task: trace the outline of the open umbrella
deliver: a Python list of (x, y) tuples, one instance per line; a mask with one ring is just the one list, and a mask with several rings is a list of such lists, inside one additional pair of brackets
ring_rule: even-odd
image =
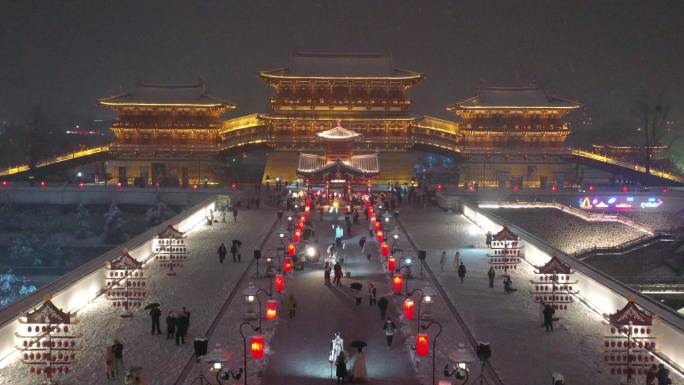
[(364, 341), (358, 340), (354, 340), (356, 341), (352, 341), (350, 345), (353, 348), (362, 348), (367, 346), (367, 343)]
[(160, 305), (161, 304), (154, 302), (156, 303), (151, 303), (146, 305), (144, 308), (144, 310), (148, 310), (155, 307), (159, 307)]
[(355, 282), (350, 284), (351, 289), (357, 290), (361, 290), (363, 287), (363, 285), (362, 284), (358, 282)]

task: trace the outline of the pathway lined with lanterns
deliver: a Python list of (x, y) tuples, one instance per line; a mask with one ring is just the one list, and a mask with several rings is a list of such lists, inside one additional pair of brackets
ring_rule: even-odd
[[(140, 366), (147, 385), (166, 385), (177, 376), (193, 352), (193, 339), (204, 334), (231, 290), (245, 270), (252, 257), (252, 251), (265, 237), (275, 216), (275, 210), (241, 210), (238, 222), (219, 223), (209, 226), (203, 223), (187, 234), (190, 256), (182, 268), (176, 269), (177, 275), (171, 276), (154, 261), (146, 266), (148, 294), (145, 303), (159, 302), (163, 313), (161, 323), (162, 335), (150, 335), (151, 324), (150, 317), (142, 310), (134, 312), (133, 318), (124, 319), (119, 316), (121, 310), (113, 308), (105, 296), (101, 296), (77, 313), (77, 332), (82, 334), (81, 344), (85, 348), (77, 354), (77, 361), (71, 373), (61, 379), (59, 383), (72, 384), (119, 384), (123, 381), (120, 375), (116, 381), (107, 381), (104, 369), (104, 359), (105, 347), (111, 345), (116, 337), (124, 346), (124, 367)], [(191, 313), (189, 329), (185, 345), (177, 346), (173, 340), (167, 340), (164, 320), (169, 309), (180, 311), (184, 305)], [(14, 360), (0, 369), (0, 384), (27, 385), (36, 383), (37, 377), (28, 376), (28, 368), (19, 361), (18, 355), (13, 355)], [(228, 248), (232, 239), (242, 240), (242, 263), (233, 263), (229, 253), (224, 264), (219, 264), (216, 252), (220, 242), (225, 242)]]
[[(576, 384), (613, 384), (617, 380), (607, 374), (599, 350), (602, 344), (601, 334), (605, 332), (605, 326), (597, 315), (581, 304), (575, 303), (569, 310), (555, 313), (560, 317), (553, 332), (546, 332), (542, 325), (541, 305), (535, 303), (530, 292), (530, 282), (534, 277), (533, 268), (524, 262), (519, 265), (517, 271), (510, 275), (517, 292), (505, 294), (501, 274), (498, 270), (494, 288), (490, 290), (487, 276), (488, 264), (484, 232), (461, 215), (446, 213), (436, 208), (404, 208), (401, 213), (401, 221), (418, 246), (427, 250), (427, 262), (477, 339), (491, 343), (492, 355), (491, 362), (506, 384), (539, 384), (550, 383), (551, 372), (559, 372), (565, 376), (567, 383)], [(462, 285), (453, 264), (453, 257), (457, 249), (467, 269), (465, 280)], [(447, 252), (446, 272), (441, 272), (440, 257), (443, 250)]]
[[(387, 350), (380, 310), (375, 306), (369, 306), (367, 290), (371, 281), (377, 287), (378, 297), (391, 295), (387, 277), (378, 261), (377, 243), (368, 236), (368, 225), (361, 214), (360, 224), (353, 225), (352, 237), (345, 234), (345, 243), (343, 271), (351, 273), (351, 278), (343, 278), (341, 287), (324, 285), (323, 263), (307, 265), (303, 271), (294, 271), (286, 280), (286, 291), (295, 295), (297, 302), (297, 313), (294, 319), (288, 319), (286, 309), (280, 309), (278, 328), (270, 343), (268, 362), (261, 382), (268, 385), (315, 384), (331, 384), (334, 380), (334, 371), (329, 362), (330, 344), (335, 332), (339, 331), (343, 333), (345, 351), (351, 357), (348, 365), (351, 371), (356, 350), (349, 346), (352, 341), (361, 340), (367, 343), (366, 353), (369, 383), (378, 384), (418, 384), (405, 345), (405, 336), (396, 335), (392, 350)], [(319, 222), (317, 212), (311, 215), (316, 230), (316, 237), (322, 250), (335, 240), (331, 226), (336, 219), (332, 214), (326, 215), (323, 222)], [(349, 285), (353, 282), (363, 283), (363, 302), (357, 308)], [(368, 237), (367, 251), (373, 255), (370, 263), (363, 254), (358, 243), (361, 236)], [(388, 311), (399, 327), (398, 315), (393, 309)], [(343, 214), (338, 214), (340, 226), (344, 227)]]

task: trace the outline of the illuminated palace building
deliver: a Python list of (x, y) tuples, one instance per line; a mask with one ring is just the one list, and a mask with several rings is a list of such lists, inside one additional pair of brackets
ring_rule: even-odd
[[(116, 111), (119, 117), (111, 123), (116, 141), (95, 153), (83, 153), (83, 157), (98, 156), (95, 178), (128, 185), (175, 185), (227, 183), (237, 180), (248, 182), (303, 179), (320, 185), (345, 179), (344, 188), (349, 188), (348, 179), (359, 185), (397, 183), (410, 183), (412, 179), (457, 183), (461, 186), (550, 189), (589, 183), (603, 184), (615, 183), (616, 177), (653, 184), (681, 182), (678, 176), (652, 169), (649, 174), (641, 167), (602, 148), (584, 151), (567, 147), (566, 140), (572, 131), (566, 118), (580, 107), (579, 103), (550, 95), (536, 87), (490, 87), (479, 89), (473, 97), (447, 106), (446, 110), (455, 114), (453, 121), (411, 114), (409, 91), (425, 77), (421, 73), (395, 68), (389, 53), (328, 53), (294, 52), (286, 68), (258, 72), (258, 78), (272, 88), (271, 111), (227, 119), (223, 115), (235, 109), (237, 105), (209, 95), (205, 83), (181, 86), (141, 84), (126, 94), (101, 99), (98, 104)], [(258, 163), (243, 167), (240, 175), (231, 165), (237, 159), (253, 159)], [(46, 166), (81, 157), (76, 155), (37, 164)], [(23, 173), (26, 169), (15, 168), (0, 174)]]

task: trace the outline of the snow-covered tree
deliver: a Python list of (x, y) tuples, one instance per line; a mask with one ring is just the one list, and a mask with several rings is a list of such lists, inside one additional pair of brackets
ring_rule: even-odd
[(38, 243), (37, 239), (34, 235), (27, 233), (23, 233), (12, 239), (9, 254), (9, 258), (13, 265), (43, 265), (43, 259), (40, 252), (36, 248)]
[(149, 225), (156, 225), (161, 223), (175, 214), (161, 199), (158, 195), (155, 204), (151, 208), (147, 210), (146, 215), (146, 220)]
[(112, 202), (108, 211), (104, 216), (105, 220), (104, 229), (104, 243), (119, 243), (125, 240), (127, 236), (125, 232), (125, 221), (121, 212), (115, 202)]
[(0, 274), (0, 308), (8, 305), (20, 297), (30, 294), (38, 289), (33, 285), (28, 284), (25, 280), (19, 278), (10, 271)]
[(79, 203), (77, 210), (77, 223), (76, 228), (75, 235), (78, 239), (82, 239), (92, 235), (90, 214), (88, 210), (83, 203)]

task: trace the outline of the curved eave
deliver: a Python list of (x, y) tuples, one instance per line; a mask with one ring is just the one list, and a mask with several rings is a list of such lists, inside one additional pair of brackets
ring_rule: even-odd
[(401, 72), (406, 73), (406, 75), (400, 76), (330, 76), (308, 75), (291, 75), (283, 72), (287, 71), (282, 69), (281, 70), (263, 71), (258, 72), (260, 77), (267, 80), (391, 80), (412, 81), (417, 82), (423, 79), (424, 75), (412, 71), (402, 70), (398, 70)]
[(505, 109), (514, 110), (518, 109), (531, 110), (574, 110), (579, 109), (582, 105), (558, 106), (492, 106), (470, 106), (458, 104), (450, 105), (445, 107), (446, 111), (452, 112), (462, 110), (492, 110)]
[(237, 104), (209, 103), (166, 103), (144, 102), (114, 102), (103, 100), (101, 100), (97, 103), (102, 106), (114, 108), (133, 107), (162, 107), (185, 108), (222, 108), (226, 110), (233, 110), (237, 108)]
[(339, 115), (327, 116), (323, 115), (285, 114), (280, 115), (270, 114), (263, 114), (258, 117), (267, 120), (296, 120), (319, 121), (332, 121), (341, 120), (342, 122), (365, 121), (414, 121), (418, 118), (411, 116), (382, 116), (374, 117), (370, 116), (357, 118)]

